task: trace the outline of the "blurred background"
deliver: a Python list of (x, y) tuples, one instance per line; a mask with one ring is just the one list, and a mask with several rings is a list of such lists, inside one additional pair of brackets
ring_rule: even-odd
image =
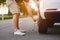
[[(11, 14), (9, 10), (8, 12), (8, 6), (6, 4), (6, 0), (0, 0), (0, 19), (1, 21), (3, 16), (5, 21), (5, 19), (12, 19), (12, 12)], [(20, 18), (24, 18), (29, 16), (26, 8), (23, 1), (21, 0), (19, 0), (18, 5), (20, 9), (20, 15), (21, 13)], [(33, 15), (37, 15), (37, 11), (31, 8), (33, 13)], [(33, 4), (35, 3), (31, 3), (32, 5), (31, 6), (35, 5)]]

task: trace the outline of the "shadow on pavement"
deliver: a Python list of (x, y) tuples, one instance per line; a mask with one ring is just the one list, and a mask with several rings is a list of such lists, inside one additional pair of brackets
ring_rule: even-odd
[(48, 28), (48, 33), (46, 34), (58, 35), (60, 35), (60, 25), (55, 25), (54, 27), (50, 28)]

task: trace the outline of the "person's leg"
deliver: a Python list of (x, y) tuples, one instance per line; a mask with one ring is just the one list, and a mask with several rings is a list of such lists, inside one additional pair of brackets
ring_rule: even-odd
[(18, 24), (19, 20), (19, 17), (20, 13), (16, 13), (14, 14), (13, 15), (13, 21), (14, 31), (17, 31), (19, 28), (19, 22)]
[(29, 4), (29, 2), (27, 2), (23, 1), (27, 10), (27, 11), (29, 15), (32, 19), (35, 23), (36, 21), (36, 19), (35, 19), (31, 8)]
[(15, 35), (24, 35), (26, 34), (22, 32), (19, 28), (19, 16), (20, 14), (19, 13), (15, 13), (14, 15), (13, 13), (13, 20), (14, 32)]
[(26, 6), (27, 10), (27, 11), (29, 15), (35, 23), (36, 19), (35, 20), (32, 10), (30, 6)]

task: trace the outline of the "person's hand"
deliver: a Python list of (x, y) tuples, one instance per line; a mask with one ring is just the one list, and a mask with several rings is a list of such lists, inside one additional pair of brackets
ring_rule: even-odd
[(38, 20), (34, 19), (33, 18), (33, 22), (36, 22)]
[(33, 22), (37, 23), (38, 19), (37, 17), (37, 19), (33, 19)]

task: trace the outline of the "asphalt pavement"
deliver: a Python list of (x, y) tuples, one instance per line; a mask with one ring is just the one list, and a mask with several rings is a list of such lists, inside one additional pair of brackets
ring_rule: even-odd
[(15, 35), (12, 33), (14, 32), (13, 27), (12, 19), (10, 20), (6, 20), (0, 21), (0, 40), (60, 40), (60, 26), (54, 27), (55, 28), (50, 28), (48, 29), (48, 33), (46, 34), (39, 34), (38, 31), (38, 27), (36, 23), (34, 25), (34, 23), (30, 17), (26, 18), (23, 18), (19, 19), (19, 25), (20, 29), (27, 31), (25, 33), (27, 34), (25, 36)]

